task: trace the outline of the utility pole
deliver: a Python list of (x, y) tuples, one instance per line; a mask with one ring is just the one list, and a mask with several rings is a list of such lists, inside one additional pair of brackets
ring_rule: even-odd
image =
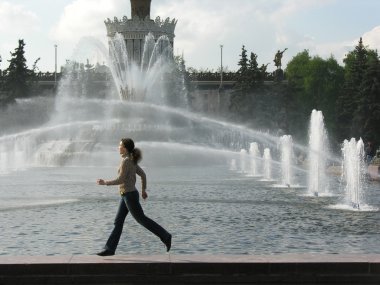
[(222, 94), (224, 89), (223, 86), (223, 45), (220, 45), (220, 52), (221, 50), (220, 57), (220, 84), (217, 95), (217, 113), (220, 113), (221, 109), (220, 104), (221, 98), (221, 92)]
[(54, 45), (55, 49), (55, 71), (54, 82), (55, 84), (54, 83), (55, 87), (57, 83), (57, 44)]
[(223, 88), (223, 45), (220, 45), (221, 53), (221, 59), (220, 74), (220, 88)]

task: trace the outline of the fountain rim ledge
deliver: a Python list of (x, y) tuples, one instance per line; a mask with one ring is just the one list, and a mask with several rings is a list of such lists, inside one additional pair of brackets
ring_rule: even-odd
[(134, 255), (117, 255), (109, 257), (101, 257), (94, 255), (48, 256), (0, 256), (0, 284), (111, 284), (181, 284), (306, 284), (380, 284), (380, 254), (292, 254), (258, 255), (189, 255), (174, 255), (170, 254), (152, 255)]

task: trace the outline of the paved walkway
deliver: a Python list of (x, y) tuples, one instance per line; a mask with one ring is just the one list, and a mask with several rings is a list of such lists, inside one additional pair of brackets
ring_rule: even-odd
[(86, 256), (0, 256), (0, 285), (11, 284), (375, 284), (380, 285), (380, 255), (349, 255), (305, 254), (258, 255), (166, 255), (118, 255), (110, 257)]

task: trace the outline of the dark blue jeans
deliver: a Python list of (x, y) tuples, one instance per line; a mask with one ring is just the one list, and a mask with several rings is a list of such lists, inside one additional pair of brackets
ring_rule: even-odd
[(161, 239), (161, 241), (165, 243), (169, 239), (170, 235), (165, 229), (145, 215), (139, 201), (139, 193), (137, 190), (132, 192), (127, 192), (126, 194), (122, 195), (116, 217), (115, 216), (114, 227), (105, 246), (105, 249), (115, 252), (120, 239), (121, 234), (123, 229), (124, 222), (127, 215), (130, 212), (136, 221)]

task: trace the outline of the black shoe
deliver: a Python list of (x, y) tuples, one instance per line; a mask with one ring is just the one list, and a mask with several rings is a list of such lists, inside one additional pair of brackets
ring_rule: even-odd
[(96, 254), (99, 256), (113, 256), (115, 253), (107, 249), (104, 249), (104, 250)]
[(167, 247), (167, 252), (169, 252), (171, 248), (172, 235), (170, 234), (169, 233), (169, 238), (165, 241), (166, 249)]

